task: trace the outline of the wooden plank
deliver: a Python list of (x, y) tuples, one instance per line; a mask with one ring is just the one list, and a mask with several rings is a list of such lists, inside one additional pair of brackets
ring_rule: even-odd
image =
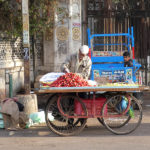
[(149, 91), (150, 89), (150, 88), (146, 86), (142, 86), (140, 87), (136, 87), (120, 88), (116, 87), (110, 88), (92, 87), (54, 87), (47, 89), (36, 90), (35, 92), (36, 94), (53, 93), (65, 93), (80, 92), (99, 92), (97, 91), (102, 92), (108, 91), (111, 92), (121, 92), (126, 91), (130, 92), (137, 91)]

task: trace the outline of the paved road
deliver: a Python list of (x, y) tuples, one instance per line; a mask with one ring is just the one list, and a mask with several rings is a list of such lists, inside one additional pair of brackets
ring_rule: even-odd
[(143, 118), (141, 126), (134, 132), (130, 134), (126, 135), (120, 136), (115, 135), (106, 130), (104, 127), (99, 124), (97, 120), (88, 120), (88, 128), (85, 128), (78, 136), (66, 137), (61, 137), (54, 134), (49, 131), (47, 127), (42, 125), (40, 126), (33, 127), (29, 129), (12, 132), (13, 131), (9, 132), (4, 130), (0, 130), (0, 150), (55, 150), (150, 150), (150, 97), (149, 95), (145, 95), (145, 97), (143, 105)]

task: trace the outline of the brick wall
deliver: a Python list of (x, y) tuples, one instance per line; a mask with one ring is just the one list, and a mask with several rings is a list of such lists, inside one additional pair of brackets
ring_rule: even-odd
[[(21, 90), (24, 86), (24, 62), (23, 58), (24, 54), (22, 47), (22, 42), (21, 38), (10, 38), (12, 39), (4, 38), (0, 37), (0, 86), (0, 100), (4, 98), (5, 96), (8, 97), (9, 95), (9, 74), (13, 75), (12, 76), (13, 86), (13, 96), (15, 96), (17, 92)], [(35, 49), (33, 52), (32, 47), (32, 41), (30, 41), (30, 46), (31, 44), (30, 51), (31, 49), (30, 54), (31, 57), (30, 62), (30, 74), (31, 82), (35, 81), (34, 80), (34, 69), (33, 55), (36, 55), (37, 61), (36, 59), (37, 65), (35, 66), (37, 66), (36, 70), (38, 71), (40, 65), (42, 64), (43, 58), (42, 59), (43, 51), (43, 39), (42, 35), (39, 35), (35, 41)]]

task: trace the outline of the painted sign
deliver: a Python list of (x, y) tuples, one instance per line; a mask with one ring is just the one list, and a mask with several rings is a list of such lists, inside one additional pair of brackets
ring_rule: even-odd
[(24, 60), (29, 60), (29, 48), (24, 48)]
[(99, 70), (94, 70), (94, 79), (96, 77), (100, 77)]
[(67, 53), (67, 42), (65, 41), (58, 41), (57, 45), (58, 43), (58, 54), (59, 56), (64, 55), (68, 54)]
[(94, 57), (99, 56), (97, 57), (104, 56), (122, 56), (124, 54), (122, 52), (112, 51), (93, 51), (93, 56), (96, 56)]
[(28, 15), (24, 14), (26, 15), (23, 15), (23, 29), (27, 31), (29, 30), (29, 25), (28, 21), (29, 19)]
[(76, 27), (75, 26), (72, 30), (72, 36), (73, 40), (80, 40), (80, 34), (81, 36), (80, 28)]
[(125, 73), (124, 70), (116, 70), (115, 69), (114, 74), (124, 74)]
[(79, 4), (77, 3), (73, 3), (72, 6), (72, 10), (73, 14), (75, 14), (79, 13)]
[(126, 72), (126, 80), (128, 81), (132, 81), (132, 69), (127, 69)]
[(102, 71), (101, 74), (101, 76), (108, 76), (112, 75), (112, 71)]
[(28, 14), (28, 0), (22, 0), (22, 13), (24, 14)]
[(73, 25), (72, 23), (73, 27), (81, 27), (81, 23), (73, 23)]
[(64, 26), (59, 26), (61, 27), (57, 27), (56, 31), (56, 35), (57, 39), (63, 41), (68, 40), (69, 32), (68, 28)]
[(29, 44), (29, 32), (27, 31), (23, 31), (23, 44)]

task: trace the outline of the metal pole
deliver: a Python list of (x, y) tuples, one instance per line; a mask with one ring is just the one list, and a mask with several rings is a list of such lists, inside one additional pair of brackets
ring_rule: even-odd
[(132, 45), (132, 58), (135, 59), (135, 56), (134, 49), (135, 51), (134, 46), (134, 32), (133, 34), (134, 30), (133, 32), (133, 27), (131, 27), (131, 33)]
[(13, 96), (13, 85), (12, 74), (9, 74), (9, 98), (12, 98)]
[(30, 84), (30, 49), (29, 34), (29, 17), (28, 4), (28, 0), (22, 0), (22, 10), (23, 26), (23, 42), (24, 58), (24, 86), (25, 92), (26, 94), (30, 94), (30, 87), (31, 89)]

